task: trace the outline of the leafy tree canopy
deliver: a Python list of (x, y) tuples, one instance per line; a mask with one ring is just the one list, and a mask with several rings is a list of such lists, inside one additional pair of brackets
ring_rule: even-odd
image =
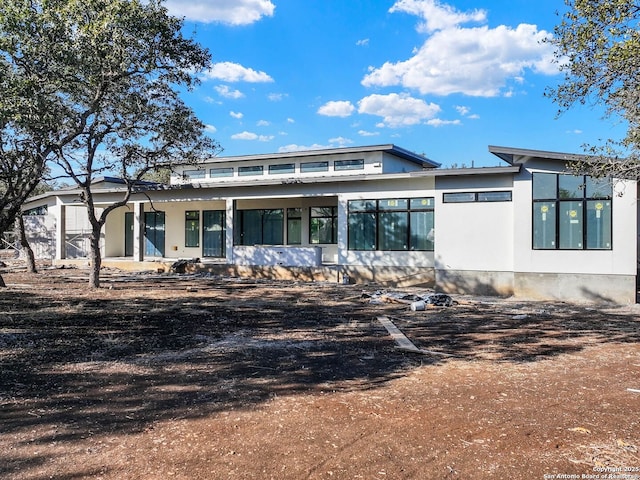
[[(204, 125), (180, 97), (180, 88), (192, 88), (197, 82), (196, 73), (209, 65), (209, 51), (181, 34), (182, 21), (169, 15), (161, 0), (12, 0), (0, 4), (0, 126), (7, 152), (52, 163), (81, 189), (93, 231), (91, 240), (92, 250), (99, 247), (100, 231), (111, 211), (127, 203), (139, 179), (159, 165), (166, 167), (177, 164), (194, 163), (213, 155), (220, 149), (217, 143), (205, 135)], [(125, 179), (128, 189), (120, 200), (99, 210), (94, 207), (91, 185), (94, 178), (108, 173)], [(99, 269), (99, 252), (92, 252), (92, 264)]]
[(576, 104), (601, 104), (605, 106), (607, 117), (623, 119), (628, 126), (626, 136), (622, 139), (607, 139), (602, 145), (588, 146), (588, 151), (596, 157), (580, 163), (579, 168), (597, 176), (612, 175), (622, 178), (640, 179), (640, 74), (640, 2), (628, 0), (565, 0), (568, 9), (554, 31), (555, 35), (550, 41), (557, 47), (556, 56), (565, 75), (564, 80), (557, 88), (548, 90), (546, 94), (557, 103), (562, 111), (569, 109)]

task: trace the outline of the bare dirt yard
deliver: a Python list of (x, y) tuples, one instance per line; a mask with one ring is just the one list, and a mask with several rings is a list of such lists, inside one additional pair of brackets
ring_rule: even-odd
[[(640, 310), (637, 306), (585, 305), (457, 296), (455, 305), (412, 311), (406, 303), (370, 301), (380, 286), (245, 280), (199, 276), (105, 271), (101, 290), (88, 290), (85, 270), (57, 269), (29, 276), (18, 269), (3, 274), (8, 287), (0, 291), (0, 478), (12, 480), (129, 479), (485, 479), (640, 478)], [(401, 351), (378, 319), (383, 315), (393, 322), (423, 353)], [(402, 289), (406, 293), (424, 293), (423, 289)]]

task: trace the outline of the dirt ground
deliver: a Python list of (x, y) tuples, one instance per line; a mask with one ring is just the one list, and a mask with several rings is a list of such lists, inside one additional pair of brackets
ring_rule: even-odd
[[(380, 286), (242, 280), (190, 275), (104, 273), (102, 290), (87, 289), (87, 271), (68, 269), (45, 270), (35, 276), (11, 269), (3, 275), (8, 287), (0, 291), (0, 478), (13, 480), (78, 479), (450, 479), (640, 478), (640, 310), (639, 306), (584, 305), (456, 296), (454, 305), (413, 312), (406, 303), (371, 301)], [(424, 353), (402, 352), (379, 320), (382, 315), (390, 319)], [(425, 289), (402, 289), (406, 293), (425, 293)]]

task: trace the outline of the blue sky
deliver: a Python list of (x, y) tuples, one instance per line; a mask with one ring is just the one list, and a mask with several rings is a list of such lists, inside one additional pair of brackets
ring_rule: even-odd
[(602, 120), (602, 109), (592, 106), (577, 107), (557, 118), (557, 105), (542, 95), (546, 88), (562, 80), (550, 46), (540, 41), (551, 34), (564, 8), (564, 0), (449, 0), (168, 0), (165, 4), (173, 15), (185, 18), (185, 32), (210, 50), (213, 56), (211, 68), (202, 74), (202, 84), (184, 97), (223, 148), (222, 156), (269, 153), (331, 147), (348, 147), (392, 143), (424, 155), (444, 165), (488, 166), (502, 164), (487, 151), (487, 145), (496, 145), (576, 153), (581, 152), (583, 144), (621, 136), (623, 126), (610, 119)]

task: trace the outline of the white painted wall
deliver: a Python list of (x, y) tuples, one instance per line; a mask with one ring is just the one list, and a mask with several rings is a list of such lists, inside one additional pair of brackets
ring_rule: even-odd
[(483, 177), (474, 176), (456, 177), (437, 180), (435, 230), (436, 268), (442, 270), (509, 271), (513, 268), (514, 246), (513, 238), (514, 202), (483, 202), (461, 203), (443, 203), (443, 193), (477, 192), (482, 191), (508, 191), (512, 189), (511, 179), (508, 175)]

